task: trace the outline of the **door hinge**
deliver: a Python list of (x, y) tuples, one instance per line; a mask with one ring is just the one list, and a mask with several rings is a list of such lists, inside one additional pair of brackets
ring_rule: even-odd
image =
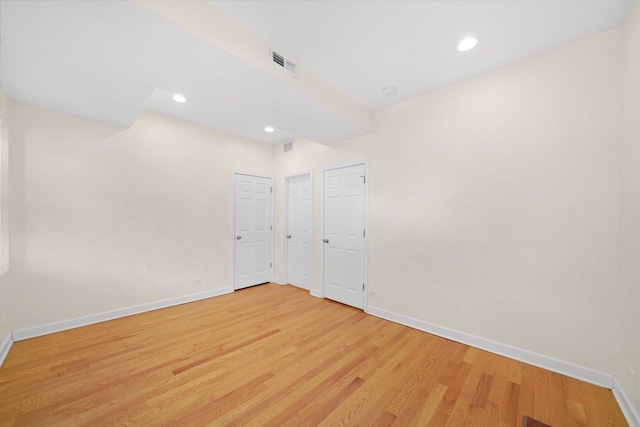
[(366, 175), (361, 176), (363, 177), (363, 183), (366, 184)]
[(364, 229), (363, 231), (363, 237), (367, 236), (366, 235), (366, 233)]
[(270, 192), (273, 193), (273, 187), (270, 187)]
[(365, 289), (365, 283), (363, 283), (363, 292)]
[(270, 263), (270, 268), (272, 268), (272, 263)]
[(271, 224), (270, 226), (270, 230), (273, 230), (273, 226)]

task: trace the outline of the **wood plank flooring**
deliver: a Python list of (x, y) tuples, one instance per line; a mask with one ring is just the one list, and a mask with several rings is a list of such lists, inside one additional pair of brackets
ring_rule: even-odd
[(43, 426), (167, 425), (346, 426), (522, 426), (523, 414), (551, 426), (627, 426), (611, 391), (367, 315), (361, 311), (331, 301), (314, 298), (305, 291), (289, 286), (267, 284), (219, 297), (124, 318), (15, 343), (0, 370), (0, 425)]

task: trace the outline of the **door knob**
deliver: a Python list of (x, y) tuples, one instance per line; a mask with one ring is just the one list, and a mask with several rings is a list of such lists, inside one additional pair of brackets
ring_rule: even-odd
[(327, 239), (323, 239), (324, 244), (325, 243), (329, 243), (329, 240)]
[(290, 239), (293, 237), (290, 235), (285, 236), (288, 238), (286, 239)]
[(243, 237), (240, 236), (237, 236), (236, 239), (239, 240)]

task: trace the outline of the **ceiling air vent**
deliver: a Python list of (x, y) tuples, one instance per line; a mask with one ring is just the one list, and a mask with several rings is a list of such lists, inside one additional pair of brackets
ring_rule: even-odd
[(289, 141), (284, 144), (284, 152), (287, 152), (292, 150), (293, 146), (293, 141)]
[(270, 49), (270, 55), (272, 62), (276, 64), (295, 77), (297, 77), (297, 65), (293, 62), (282, 55), (278, 53), (272, 49)]

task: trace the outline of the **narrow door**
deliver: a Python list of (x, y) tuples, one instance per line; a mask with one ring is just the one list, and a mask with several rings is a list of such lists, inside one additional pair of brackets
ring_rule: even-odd
[(272, 217), (272, 179), (268, 178), (241, 174), (235, 174), (234, 239), (235, 267), (234, 278), (235, 290), (258, 284), (269, 282), (272, 278), (272, 250), (273, 246)]
[(324, 297), (359, 308), (364, 308), (365, 249), (365, 204), (364, 200), (365, 192), (365, 169), (363, 164), (349, 167), (327, 170), (324, 174), (324, 285)]
[(288, 283), (305, 289), (311, 289), (312, 250), (311, 241), (312, 213), (312, 202), (311, 179), (310, 174), (292, 177), (287, 180), (287, 243), (287, 263)]

